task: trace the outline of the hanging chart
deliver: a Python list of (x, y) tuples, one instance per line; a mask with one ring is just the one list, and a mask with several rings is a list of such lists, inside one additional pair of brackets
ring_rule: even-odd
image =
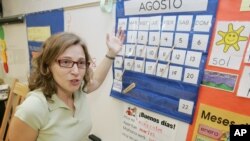
[(123, 101), (130, 103), (154, 112), (188, 123), (192, 123), (193, 114), (196, 106), (199, 88), (204, 72), (204, 67), (206, 63), (209, 44), (215, 19), (218, 2), (217, 0), (171, 0), (167, 1), (161, 0), (138, 0), (136, 1), (128, 0), (117, 1), (116, 10), (116, 30), (122, 28), (126, 34), (126, 39), (124, 43), (123, 48), (116, 57), (113, 66), (113, 84), (111, 92), (111, 96)]

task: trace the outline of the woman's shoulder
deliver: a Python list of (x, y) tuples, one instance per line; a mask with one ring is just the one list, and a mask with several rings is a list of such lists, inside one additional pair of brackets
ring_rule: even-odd
[(42, 91), (38, 89), (39, 90), (30, 91), (26, 96), (25, 101), (29, 99), (41, 101), (39, 102), (43, 103), (47, 103), (47, 101)]
[(29, 125), (35, 129), (39, 129), (46, 123), (49, 112), (48, 111), (48, 105), (45, 97), (41, 91), (37, 90), (33, 91), (30, 91), (27, 95), (25, 99), (22, 103), (22, 104), (17, 107), (15, 114), (15, 116), (22, 120)]
[[(42, 91), (38, 90), (33, 90), (35, 91), (31, 91), (26, 95), (25, 99), (19, 107), (24, 107), (24, 108), (26, 107), (27, 109), (34, 110), (40, 109), (41, 111), (45, 111), (49, 108), (48, 107), (47, 101)], [(42, 110), (43, 109), (45, 110)]]

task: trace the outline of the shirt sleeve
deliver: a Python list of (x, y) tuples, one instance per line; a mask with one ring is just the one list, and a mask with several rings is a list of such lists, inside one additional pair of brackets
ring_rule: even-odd
[(46, 119), (49, 116), (45, 116), (48, 114), (48, 109), (47, 102), (43, 94), (31, 93), (30, 93), (28, 97), (24, 100), (22, 104), (18, 106), (15, 113), (15, 117), (17, 117), (23, 121), (27, 124), (34, 129), (38, 131), (40, 129), (45, 125)]

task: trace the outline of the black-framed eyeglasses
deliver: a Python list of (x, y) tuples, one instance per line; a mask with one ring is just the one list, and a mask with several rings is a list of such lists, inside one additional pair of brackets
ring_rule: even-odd
[(55, 60), (57, 61), (60, 67), (67, 68), (72, 68), (74, 65), (75, 63), (79, 69), (85, 69), (88, 65), (89, 67), (89, 62), (87, 62), (84, 60), (74, 61), (67, 59), (59, 59)]

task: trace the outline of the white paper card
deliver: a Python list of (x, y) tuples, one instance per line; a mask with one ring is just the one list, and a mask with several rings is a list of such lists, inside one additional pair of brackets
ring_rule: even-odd
[(126, 45), (123, 45), (121, 50), (119, 51), (117, 55), (124, 56), (126, 48)]
[(183, 68), (178, 66), (172, 66), (170, 65), (169, 69), (169, 73), (168, 77), (169, 79), (181, 81), (182, 74)]
[(199, 68), (201, 60), (202, 53), (201, 52), (191, 51), (187, 51), (187, 53), (185, 61), (185, 65), (193, 67)]
[(194, 103), (193, 101), (183, 100), (185, 99), (180, 99), (179, 102), (178, 111), (184, 113), (191, 115), (192, 115)]
[(146, 46), (144, 45), (137, 45), (136, 50), (136, 57), (141, 57), (142, 58), (146, 57)]
[(187, 48), (188, 47), (189, 35), (188, 33), (176, 33), (175, 36), (174, 45), (175, 43), (176, 48)]
[(156, 59), (157, 57), (157, 50), (158, 48), (157, 47), (147, 46), (147, 53), (146, 51), (147, 55), (147, 58), (150, 59)]
[(156, 71), (156, 67), (155, 62), (148, 62), (147, 60), (145, 68), (145, 73), (148, 74), (154, 75)]
[(134, 71), (138, 72), (142, 72), (143, 74), (144, 70), (144, 61), (142, 60), (135, 60), (134, 69)]
[(126, 58), (125, 59), (124, 66), (125, 70), (132, 70), (134, 65), (134, 59)]
[(250, 82), (250, 66), (245, 66), (243, 72), (243, 73), (240, 80), (239, 85), (238, 91), (237, 92), (237, 96), (243, 97), (250, 98), (250, 84), (249, 86)]
[(209, 35), (205, 34), (194, 34), (193, 37), (191, 49), (196, 50), (205, 51), (207, 50)]
[(196, 69), (185, 68), (184, 76), (183, 81), (187, 83), (197, 84), (198, 79), (199, 75), (199, 71), (200, 70)]
[(191, 31), (192, 22), (193, 16), (191, 15), (180, 15), (182, 16), (178, 16), (177, 29), (175, 30), (180, 31)]
[(172, 53), (171, 62), (172, 63), (182, 65), (184, 64), (186, 54), (186, 50), (180, 50), (174, 49)]
[(137, 31), (128, 31), (127, 34), (127, 43), (134, 43), (135, 44), (137, 40)]
[(250, 63), (250, 43), (249, 41), (248, 48), (246, 49), (245, 60), (244, 58), (245, 61), (243, 62), (248, 63)]
[(230, 21), (221, 22), (218, 22), (217, 24), (213, 46), (209, 60), (209, 65), (225, 68), (237, 70), (239, 70), (244, 56), (243, 57), (246, 48), (250, 31), (250, 22), (246, 22), (234, 21), (236, 22)]
[(126, 47), (126, 51), (125, 55), (128, 57), (135, 56), (135, 51), (136, 49), (135, 44), (127, 44)]
[(168, 69), (169, 69), (167, 66), (167, 64), (163, 64), (159, 63), (158, 62), (156, 75), (164, 78), (167, 78), (168, 73)]
[(149, 32), (149, 43), (147, 44), (152, 45), (156, 45), (154, 46), (159, 45), (160, 36), (160, 32)]
[[(121, 128), (120, 135), (121, 133), (121, 139), (118, 141), (184, 141), (186, 136), (176, 136), (178, 132), (178, 131), (182, 130), (186, 132), (188, 129), (188, 124), (184, 122), (179, 121), (172, 118), (167, 117), (148, 110), (142, 109), (144, 108), (137, 107), (131, 104), (124, 103), (122, 106), (121, 119), (119, 124)], [(150, 117), (151, 121), (150, 119), (145, 117)]]
[(130, 17), (129, 19), (129, 23), (128, 30), (138, 30), (139, 22), (139, 18), (137, 17)]
[(138, 43), (141, 44), (146, 44), (148, 40), (148, 32), (146, 31), (138, 31)]
[(122, 91), (122, 82), (118, 80), (114, 79), (113, 81), (113, 85), (112, 89), (115, 91), (120, 92)]
[(176, 20), (176, 16), (164, 16), (163, 18), (162, 27), (162, 31), (175, 31)]
[(194, 27), (194, 31), (207, 32), (209, 32), (211, 28), (212, 24), (212, 15), (197, 15), (195, 21)]
[[(125, 16), (132, 15), (144, 15), (160, 13), (160, 14), (165, 13), (173, 13), (175, 14), (177, 12), (191, 12), (189, 13), (200, 11), (207, 11), (208, 7), (208, 0), (198, 0), (200, 1), (194, 0), (190, 0), (184, 1), (186, 0), (172, 1), (165, 1), (167, 0), (162, 1), (158, 1), (148, 0), (149, 1), (142, 0), (130, 1), (132, 0), (128, 1), (124, 1), (124, 12)], [(180, 3), (182, 5), (179, 7)], [(176, 6), (175, 8), (173, 7)]]
[(154, 17), (150, 17), (150, 30), (160, 30), (161, 28), (161, 16), (152, 16)]
[(149, 30), (150, 20), (150, 18), (146, 17), (140, 17), (139, 24), (139, 30)]
[(119, 56), (115, 57), (114, 63), (114, 67), (117, 68), (122, 68), (123, 62), (123, 57), (117, 57)]
[(127, 18), (119, 18), (118, 21), (118, 28), (121, 28), (123, 30), (127, 30)]
[(122, 70), (116, 69), (114, 71), (114, 76), (116, 80), (120, 80), (122, 78), (123, 72)]
[(160, 47), (159, 52), (158, 59), (162, 61), (169, 61), (170, 60), (171, 52), (171, 48)]
[(162, 32), (161, 35), (160, 45), (162, 46), (166, 46), (171, 47), (173, 46), (173, 32)]

